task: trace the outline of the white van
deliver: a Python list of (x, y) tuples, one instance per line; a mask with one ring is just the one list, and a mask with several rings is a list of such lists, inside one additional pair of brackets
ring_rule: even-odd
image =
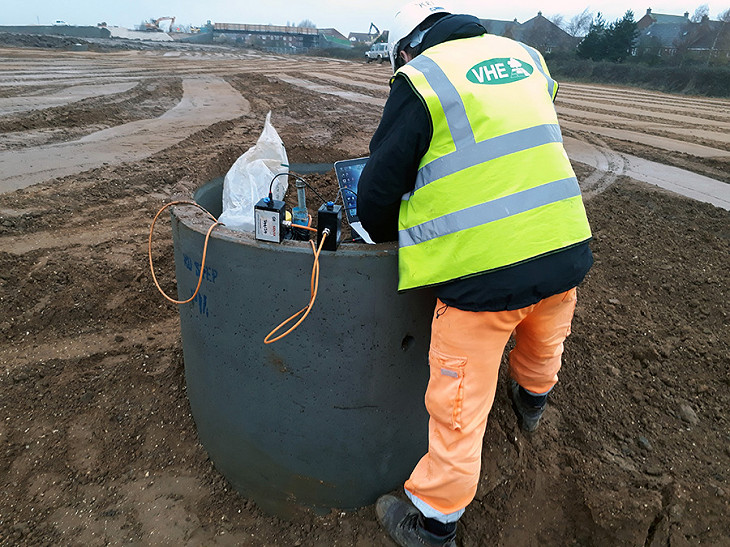
[(375, 60), (382, 62), (386, 59), (388, 59), (388, 43), (377, 43), (372, 45), (370, 50), (365, 53), (368, 62)]

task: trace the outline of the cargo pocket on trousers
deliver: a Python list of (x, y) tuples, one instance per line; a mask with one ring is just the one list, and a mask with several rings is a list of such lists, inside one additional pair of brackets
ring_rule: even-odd
[(467, 358), (449, 356), (442, 354), (431, 348), (429, 355), (430, 376), (425, 398), (426, 407), (432, 418), (454, 430), (460, 430), (464, 393), (464, 374)]

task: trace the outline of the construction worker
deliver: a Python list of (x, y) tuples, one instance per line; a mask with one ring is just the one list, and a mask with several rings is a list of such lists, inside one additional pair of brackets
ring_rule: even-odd
[(508, 390), (522, 429), (534, 432), (546, 407), (548, 393), (556, 383), (565, 339), (569, 333), (576, 302), (576, 289), (594, 262), (588, 245), (591, 235), (576, 177), (565, 152), (553, 103), (558, 85), (551, 78), (542, 56), (534, 49), (510, 39), (489, 35), (475, 16), (453, 14), (433, 0), (407, 3), (396, 15), (390, 34), (389, 51), (394, 74), (381, 121), (370, 143), (370, 157), (358, 184), (357, 212), (364, 227), (376, 242), (399, 240), (399, 291), (432, 286), (437, 298), (433, 319), (429, 359), (430, 375), (425, 400), (429, 416), (429, 448), (404, 485), (409, 502), (387, 494), (376, 502), (376, 516), (399, 545), (455, 545), (456, 523), (476, 493), (486, 421), (495, 396), (500, 361), (508, 339), (514, 335), (515, 345), (509, 356), (511, 384)]

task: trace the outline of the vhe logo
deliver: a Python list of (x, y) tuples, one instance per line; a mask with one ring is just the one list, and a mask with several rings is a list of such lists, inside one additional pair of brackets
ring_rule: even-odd
[(437, 6), (431, 1), (423, 1), (425, 2), (420, 2), (416, 5), (421, 8), (427, 8), (431, 11), (445, 10), (443, 9), (445, 8), (438, 6)]
[(534, 68), (528, 63), (515, 58), (495, 58), (474, 65), (466, 74), (468, 80), (473, 83), (477, 84), (492, 85), (512, 83), (522, 80), (529, 77), (534, 72)]

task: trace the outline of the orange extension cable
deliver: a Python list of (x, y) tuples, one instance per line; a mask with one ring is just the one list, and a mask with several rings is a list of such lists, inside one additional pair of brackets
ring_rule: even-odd
[[(314, 253), (314, 260), (312, 272), (310, 280), (310, 300), (307, 306), (303, 308), (281, 323), (270, 332), (264, 339), (264, 344), (270, 344), (283, 338), (289, 334), (301, 324), (310, 312), (314, 304), (317, 295), (319, 278), (319, 258), (325, 239), (329, 233), (329, 229), (325, 229), (322, 234), (322, 238), (318, 248), (315, 248), (314, 242), (310, 240), (310, 244)], [(285, 332), (275, 338), (270, 339), (274, 334), (301, 314), (303, 314), (299, 320), (290, 328)]]
[[(197, 203), (192, 201), (174, 201), (163, 206), (157, 213), (154, 218), (150, 228), (148, 244), (148, 253), (151, 272), (155, 285), (164, 298), (175, 304), (185, 304), (193, 301), (199, 290), (202, 283), (209, 239), (212, 231), (215, 227), (222, 224), (209, 212)], [(193, 294), (189, 299), (182, 301), (176, 300), (168, 296), (160, 286), (156, 277), (153, 264), (152, 253), (152, 237), (155, 224), (161, 213), (170, 206), (183, 204), (190, 205), (197, 207), (206, 213), (214, 222), (208, 230), (205, 239), (201, 263), (199, 279), (195, 290)]]

